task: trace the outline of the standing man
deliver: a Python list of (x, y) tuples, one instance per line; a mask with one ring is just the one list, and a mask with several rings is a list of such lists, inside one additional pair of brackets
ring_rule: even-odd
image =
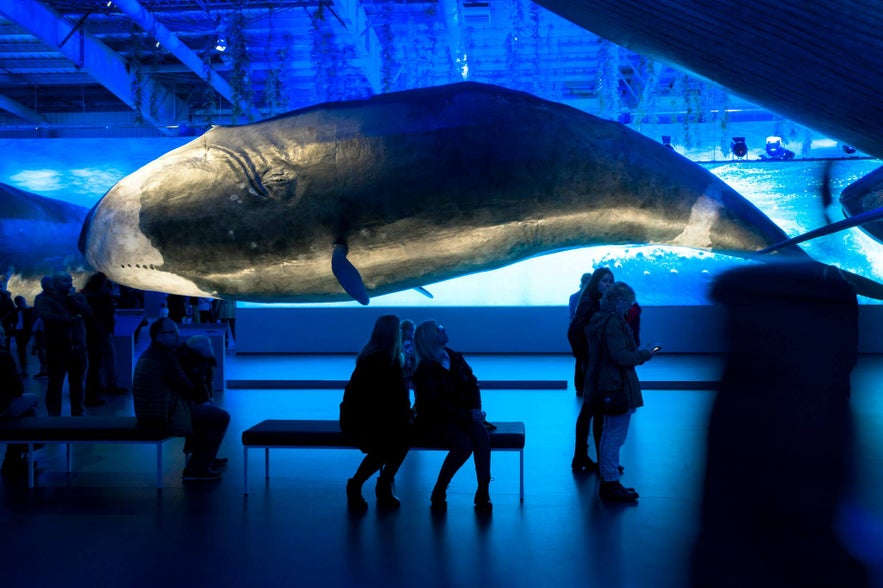
[(84, 317), (91, 317), (92, 310), (85, 298), (74, 289), (71, 275), (65, 272), (56, 272), (52, 277), (52, 288), (42, 293), (36, 300), (37, 313), (43, 321), (46, 344), (46, 355), (49, 378), (45, 400), (49, 416), (61, 416), (62, 392), (65, 375), (68, 379), (71, 416), (82, 416), (84, 408), (84, 379), (87, 362)]
[(181, 367), (175, 353), (179, 341), (177, 324), (169, 318), (160, 318), (150, 326), (151, 344), (142, 354), (136, 365), (133, 384), (134, 409), (139, 425), (163, 430), (174, 436), (185, 436), (187, 440), (186, 446), (193, 453), (183, 472), (183, 481), (207, 481), (220, 479), (221, 475), (216, 468), (223, 466), (226, 461), (217, 459), (217, 453), (226, 432), (230, 419), (229, 412), (210, 404), (200, 404), (202, 399), (197, 398), (195, 388)]

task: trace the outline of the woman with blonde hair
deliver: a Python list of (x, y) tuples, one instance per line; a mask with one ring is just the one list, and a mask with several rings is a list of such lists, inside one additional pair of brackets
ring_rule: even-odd
[(361, 493), (362, 485), (375, 473), (380, 471), (375, 490), (378, 508), (397, 508), (401, 503), (393, 493), (394, 477), (406, 456), (410, 445), (410, 424), (411, 420), (410, 395), (402, 369), (401, 334), (399, 317), (392, 315), (382, 315), (376, 321), (370, 339), (358, 355), (355, 368), (345, 389), (343, 401), (340, 406), (340, 426), (345, 436), (366, 454), (354, 475), (347, 481), (346, 490), (348, 507), (351, 511), (364, 512), (368, 506)]

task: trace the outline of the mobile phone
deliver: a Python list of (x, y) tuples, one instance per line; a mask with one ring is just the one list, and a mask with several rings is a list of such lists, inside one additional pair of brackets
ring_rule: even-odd
[(660, 345), (656, 345), (651, 349), (651, 353), (655, 353), (661, 350), (662, 348), (662, 346)]

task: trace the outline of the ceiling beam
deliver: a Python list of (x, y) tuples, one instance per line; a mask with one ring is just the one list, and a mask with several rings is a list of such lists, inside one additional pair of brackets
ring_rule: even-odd
[[(50, 8), (34, 0), (0, 0), (0, 14), (24, 28), (48, 46), (56, 49), (75, 64), (78, 69), (84, 70), (131, 108), (136, 109), (136, 102), (132, 87), (134, 76), (128, 71), (126, 62), (118, 55), (97, 39), (67, 20)], [(144, 119), (157, 126), (162, 132), (165, 125), (176, 122), (187, 113), (187, 107), (170, 92), (152, 79), (146, 76), (142, 83), (142, 104), (150, 104), (152, 95), (156, 97), (157, 111), (155, 117), (146, 108), (143, 113)]]
[(442, 14), (443, 24), (444, 22), (452, 62), (459, 72), (464, 65), (461, 63), (462, 53), (461, 17), (459, 4), (458, 0), (439, 0), (439, 10)]
[(0, 95), (0, 108), (29, 122), (36, 124), (44, 124), (48, 122), (46, 118), (42, 115), (23, 105), (19, 102), (7, 97), (3, 95)]
[(381, 58), (381, 44), (375, 31), (368, 23), (367, 15), (359, 0), (332, 0), (332, 7), (337, 17), (351, 36), (350, 41), (354, 48), (367, 80), (374, 94), (382, 93)]
[[(153, 14), (145, 8), (136, 0), (114, 0), (114, 4), (179, 60), (183, 64), (202, 79), (210, 83), (213, 89), (230, 103), (234, 103), (233, 91), (228, 82), (215, 72), (211, 76), (207, 77), (204, 70), (205, 65), (203, 59), (189, 48), (174, 34), (155, 18)], [(240, 105), (256, 120), (262, 118), (260, 113), (252, 104)]]

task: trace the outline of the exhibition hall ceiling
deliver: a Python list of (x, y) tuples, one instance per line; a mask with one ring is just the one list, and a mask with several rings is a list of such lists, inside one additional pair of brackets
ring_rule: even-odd
[(179, 134), (211, 124), (254, 121), (318, 102), (361, 98), (385, 92), (471, 80), (522, 90), (607, 118), (627, 122), (707, 122), (770, 121), (778, 118), (708, 82), (689, 76), (662, 61), (649, 59), (613, 44), (527, 0), (275, 0), (0, 0), (0, 129), (62, 129), (75, 126), (142, 127), (166, 134)]

